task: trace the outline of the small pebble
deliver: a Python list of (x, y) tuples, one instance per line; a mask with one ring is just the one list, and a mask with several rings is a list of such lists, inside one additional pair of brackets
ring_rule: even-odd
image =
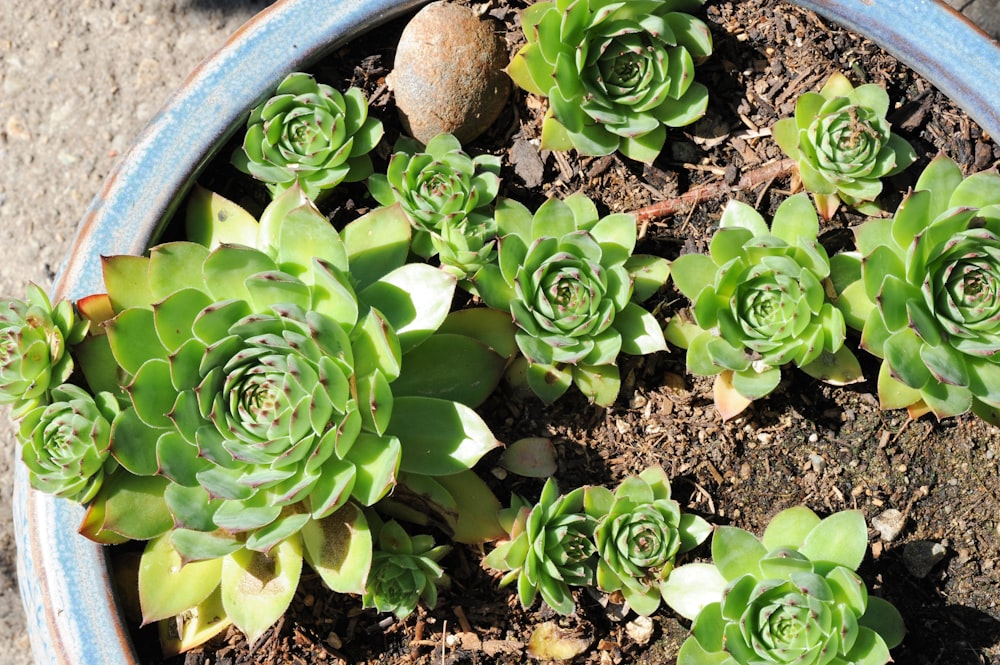
[(887, 509), (872, 519), (872, 525), (880, 534), (881, 539), (887, 542), (891, 542), (896, 539), (904, 527), (906, 519), (902, 512), (896, 509)]
[(925, 578), (937, 564), (944, 559), (947, 553), (946, 547), (940, 543), (929, 541), (917, 541), (906, 544), (903, 553), (904, 564), (912, 576), (919, 578)]
[(637, 618), (625, 624), (625, 629), (627, 634), (635, 643), (641, 646), (647, 644), (652, 637), (654, 624), (652, 620), (647, 616), (638, 616)]
[(817, 454), (812, 454), (808, 456), (813, 469), (817, 473), (822, 473), (826, 466), (826, 462), (824, 458)]

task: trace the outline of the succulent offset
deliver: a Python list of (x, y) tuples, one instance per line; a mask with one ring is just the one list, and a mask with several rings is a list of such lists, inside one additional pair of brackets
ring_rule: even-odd
[(1000, 423), (1000, 217), (1000, 175), (984, 172), (964, 178), (960, 168), (948, 158), (939, 157), (928, 166), (892, 218), (870, 220), (856, 229), (857, 253), (840, 255), (834, 263), (834, 279), (848, 323), (862, 331), (861, 346), (883, 360), (878, 380), (879, 395), (883, 408), (909, 407), (914, 416), (929, 411), (942, 418), (971, 410), (992, 423)]
[(518, 328), (516, 342), (527, 363), (527, 385), (547, 403), (559, 398), (573, 383), (596, 404), (609, 405), (618, 396), (620, 381), (616, 358), (620, 352), (639, 355), (666, 349), (662, 331), (654, 316), (638, 304), (656, 292), (670, 275), (666, 259), (645, 255), (633, 255), (637, 234), (633, 215), (623, 214), (600, 216), (594, 203), (583, 194), (574, 194), (563, 201), (551, 198), (532, 215), (526, 207), (508, 198), (498, 203), (496, 214), (500, 244), (497, 265), (487, 266), (477, 274), (474, 285), (488, 306), (510, 312)]
[(681, 512), (678, 502), (671, 498), (670, 481), (661, 467), (650, 467), (636, 476), (625, 479), (612, 495), (606, 490), (595, 489), (592, 501), (601, 506), (602, 513), (595, 530), (598, 559), (596, 582), (598, 588), (606, 592), (621, 591), (626, 601), (640, 615), (650, 615), (660, 604), (662, 583), (669, 578), (677, 555), (691, 550), (709, 535), (711, 528), (703, 518)]
[(470, 277), (495, 257), (496, 225), (489, 206), (498, 193), (500, 160), (491, 154), (471, 157), (463, 151), (457, 139), (448, 133), (431, 139), (425, 147), (413, 140), (399, 139), (385, 175), (373, 174), (368, 181), (369, 188), (376, 201), (386, 206), (398, 203), (410, 219), (415, 231), (412, 246), (414, 253), (424, 258), (439, 256), (441, 264), (460, 279)]
[(697, 121), (707, 110), (708, 88), (694, 80), (694, 65), (712, 52), (711, 34), (703, 22), (687, 13), (699, 9), (704, 0), (634, 0), (612, 3), (605, 0), (554, 0), (534, 3), (523, 12), (521, 21), (527, 42), (513, 58), (507, 70), (516, 84), (531, 93), (548, 97), (550, 108), (542, 127), (542, 147), (561, 150), (574, 148), (586, 155), (604, 155), (618, 150), (633, 159), (651, 164), (666, 143), (667, 127), (680, 127)]
[(697, 375), (716, 376), (715, 390), (716, 404), (725, 418), (739, 414), (752, 400), (766, 396), (779, 384), (782, 366), (792, 363), (812, 376), (837, 386), (862, 380), (859, 362), (845, 344), (846, 325), (842, 314), (830, 301), (824, 284), (830, 274), (830, 259), (817, 238), (819, 228), (817, 214), (804, 193), (785, 200), (776, 211), (770, 229), (760, 214), (745, 204), (732, 200), (724, 210), (718, 231), (712, 237), (709, 254), (686, 254), (673, 261), (672, 272), (676, 286), (692, 303), (690, 318), (676, 315), (667, 326), (667, 339), (687, 350), (687, 369)]
[(87, 330), (87, 322), (78, 320), (70, 302), (62, 301), (53, 306), (44, 291), (36, 285), (29, 283), (25, 300), (7, 298), (0, 300), (0, 404), (12, 404), (15, 418), (38, 405), (47, 403), (51, 389), (68, 380), (73, 371), (74, 365), (68, 347), (82, 340)]
[(110, 393), (104, 392), (93, 395), (73, 384), (63, 384), (50, 389), (51, 403), (38, 405), (24, 414), (17, 435), (21, 448), (21, 457), (29, 472), (29, 482), (35, 489), (80, 503), (85, 503), (91, 500), (100, 488), (106, 472), (113, 471), (116, 465), (109, 455), (111, 424), (120, 410), (116, 397)]
[(589, 503), (587, 494), (592, 488), (577, 488), (561, 496), (554, 481), (550, 478), (545, 484), (537, 504), (529, 506), (519, 499), (515, 499), (510, 511), (513, 517), (509, 529), (509, 538), (499, 544), (483, 561), (487, 567), (506, 572), (499, 585), (506, 586), (516, 581), (518, 596), (523, 607), (530, 607), (539, 595), (548, 606), (564, 615), (572, 613), (575, 606), (570, 587), (593, 586), (596, 573), (596, 548), (593, 537), (598, 515)]
[(875, 84), (866, 84), (855, 88), (844, 75), (835, 72), (819, 92), (806, 92), (798, 97), (793, 118), (780, 119), (773, 128), (773, 136), (785, 153), (796, 162), (805, 189), (813, 193), (819, 210), (829, 220), (841, 201), (867, 212), (876, 212), (878, 208), (869, 204), (882, 192), (882, 178), (896, 174), (910, 165), (916, 158), (913, 148), (902, 138), (891, 132), (886, 116), (889, 109), (889, 97), (884, 88)]
[(273, 96), (251, 111), (242, 148), (233, 153), (232, 162), (240, 170), (265, 183), (274, 197), (296, 184), (312, 199), (343, 181), (351, 182), (363, 180), (371, 174), (372, 168), (369, 152), (378, 144), (383, 132), (382, 122), (368, 115), (368, 103), (361, 89), (351, 88), (345, 94), (325, 84), (319, 83), (309, 74), (295, 72), (286, 76), (276, 89)]
[(423, 600), (432, 609), (436, 604), (439, 585), (445, 584), (448, 578), (439, 564), (440, 559), (450, 551), (450, 545), (436, 545), (432, 536), (425, 534), (410, 536), (398, 522), (390, 521), (379, 527), (378, 544), (374, 552), (363, 598), (364, 607), (375, 607), (379, 612), (392, 612), (402, 619), (414, 611), (419, 601)]
[(688, 564), (676, 569), (665, 587), (665, 599), (684, 616), (693, 620), (692, 633), (678, 653), (678, 665), (755, 665), (797, 663), (805, 665), (883, 665), (891, 661), (889, 650), (900, 643), (905, 632), (900, 614), (890, 602), (869, 595), (864, 582), (855, 572), (866, 554), (868, 542), (864, 517), (857, 511), (841, 511), (821, 520), (814, 512), (802, 505), (775, 514), (761, 539), (746, 531), (732, 526), (718, 526), (712, 540), (712, 564)]

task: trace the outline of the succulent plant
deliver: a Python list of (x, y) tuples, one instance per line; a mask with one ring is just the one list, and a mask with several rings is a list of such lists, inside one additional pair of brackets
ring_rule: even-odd
[(831, 218), (841, 201), (867, 212), (876, 212), (878, 207), (870, 204), (882, 191), (882, 178), (896, 174), (910, 165), (916, 158), (913, 148), (903, 139), (892, 132), (886, 117), (889, 107), (889, 97), (884, 88), (875, 84), (866, 84), (855, 88), (843, 74), (834, 73), (819, 92), (806, 92), (798, 97), (793, 118), (780, 119), (773, 128), (773, 136), (785, 153), (797, 162), (800, 176), (805, 189), (813, 193), (819, 212), (827, 219)]
[(868, 541), (864, 517), (857, 511), (841, 511), (821, 520), (814, 512), (802, 505), (779, 512), (770, 522), (761, 539), (744, 530), (729, 526), (718, 526), (712, 540), (712, 564), (689, 564), (677, 568), (665, 586), (664, 596), (676, 611), (693, 620), (692, 633), (678, 653), (678, 665), (762, 665), (768, 663), (801, 663), (805, 665), (883, 665), (891, 660), (889, 650), (899, 644), (905, 631), (898, 610), (888, 601), (869, 595), (864, 582), (855, 572), (866, 554)]
[(548, 606), (565, 616), (572, 613), (575, 607), (570, 587), (594, 586), (597, 565), (596, 546), (593, 540), (594, 529), (600, 514), (588, 501), (588, 492), (594, 488), (577, 488), (565, 495), (560, 495), (555, 480), (548, 478), (537, 504), (529, 506), (521, 499), (515, 498), (509, 512), (513, 516), (509, 529), (509, 538), (499, 544), (487, 556), (483, 564), (505, 573), (500, 582), (501, 587), (517, 582), (518, 596), (523, 607), (530, 607), (539, 595)]
[(700, 517), (681, 512), (679, 504), (672, 499), (669, 480), (661, 467), (651, 467), (623, 481), (612, 495), (606, 490), (594, 489), (591, 501), (600, 508), (601, 515), (594, 533), (598, 556), (596, 583), (598, 588), (606, 592), (621, 591), (629, 605), (639, 614), (648, 615), (656, 610), (661, 600), (660, 585), (670, 576), (677, 555), (689, 551), (706, 539), (711, 531), (710, 525)]
[(527, 363), (527, 383), (546, 403), (558, 399), (574, 382), (587, 397), (599, 405), (610, 405), (618, 395), (620, 382), (616, 359), (620, 352), (639, 355), (666, 349), (662, 331), (654, 316), (637, 304), (655, 293), (670, 275), (667, 262), (663, 258), (633, 254), (637, 234), (633, 216), (621, 213), (601, 217), (592, 201), (583, 194), (573, 194), (564, 201), (552, 199), (541, 205), (533, 216), (525, 206), (506, 198), (499, 202), (495, 213), (501, 238), (497, 265), (486, 266), (475, 278), (474, 286), (488, 306), (510, 312), (518, 328), (515, 339)]
[(50, 389), (51, 403), (38, 405), (23, 415), (17, 435), (21, 448), (21, 458), (27, 467), (30, 485), (38, 490), (79, 503), (89, 502), (100, 488), (106, 472), (113, 470), (115, 466), (113, 459), (109, 459), (111, 423), (120, 410), (117, 400), (112, 394), (103, 392), (92, 395), (80, 387), (70, 384), (63, 384)]
[(715, 403), (725, 419), (740, 413), (753, 400), (766, 396), (779, 384), (782, 366), (791, 363), (816, 378), (838, 386), (862, 380), (859, 362), (844, 344), (846, 327), (843, 315), (828, 299), (825, 283), (830, 274), (830, 259), (817, 239), (819, 218), (804, 193), (785, 200), (776, 211), (770, 230), (762, 216), (746, 204), (732, 200), (723, 211), (719, 230), (712, 236), (709, 255), (693, 253), (680, 256), (671, 265), (676, 287), (692, 302), (691, 319), (676, 315), (666, 327), (667, 340), (687, 350), (687, 369), (698, 376), (715, 376)]
[(26, 300), (12, 299), (0, 299), (0, 404), (12, 404), (15, 419), (37, 405), (47, 403), (50, 390), (68, 380), (73, 371), (74, 363), (69, 351), (70, 346), (82, 340), (87, 330), (87, 323), (78, 319), (70, 302), (61, 300), (54, 308), (45, 292), (36, 285), (28, 284)]
[(372, 166), (368, 153), (378, 144), (383, 132), (382, 122), (368, 115), (368, 103), (360, 89), (352, 87), (344, 94), (328, 85), (319, 83), (309, 74), (295, 72), (286, 76), (269, 99), (251, 111), (243, 145), (232, 154), (232, 162), (238, 169), (265, 183), (274, 197), (297, 183), (309, 198), (314, 199), (322, 192), (344, 181), (351, 182), (363, 180), (371, 174)]
[[(149, 257), (112, 257), (105, 261), (105, 282), (116, 315), (104, 324), (112, 356), (123, 372), (130, 405), (114, 422), (111, 451), (132, 476), (167, 485), (159, 492), (174, 522), (173, 544), (188, 559), (213, 558), (241, 548), (266, 552), (311, 521), (325, 519), (350, 499), (369, 506), (391, 490), (399, 469), (440, 476), (465, 470), (499, 442), (470, 407), (445, 397), (435, 374), (404, 382), (405, 390), (392, 391), (405, 357), (418, 353), (448, 316), (456, 278), (424, 264), (405, 264), (410, 229), (406, 219), (389, 211), (355, 221), (340, 236), (295, 187), (273, 201), (261, 218), (257, 247), (222, 244), (212, 250), (190, 242), (169, 243), (152, 248)], [(504, 360), (490, 364), (488, 349), (460, 371), (439, 379), (454, 392), (469, 384), (496, 385)], [(423, 364), (443, 357), (442, 345), (429, 344)], [(457, 334), (451, 341), (466, 346), (477, 343)]]
[(861, 346), (883, 360), (878, 380), (878, 391), (883, 408), (909, 407), (914, 417), (929, 411), (942, 418), (971, 410), (992, 423), (1000, 423), (1000, 253), (1000, 175), (983, 172), (964, 178), (959, 167), (948, 158), (940, 157), (931, 162), (891, 219), (873, 219), (856, 228), (857, 252), (837, 256), (834, 265), (834, 283), (839, 294), (838, 302), (851, 326), (862, 330)]
[(604, 155), (618, 150), (633, 159), (651, 164), (666, 141), (666, 127), (680, 127), (699, 120), (707, 109), (708, 89), (694, 81), (694, 63), (709, 56), (712, 50), (711, 35), (705, 23), (685, 12), (698, 10), (704, 0), (635, 0), (613, 3), (602, 0), (555, 0), (534, 3), (522, 14), (522, 25), (527, 42), (512, 59), (507, 71), (516, 84), (529, 92), (548, 97), (550, 106), (542, 128), (542, 148), (565, 150), (574, 147), (585, 155)]
[(362, 598), (365, 607), (374, 607), (380, 612), (392, 612), (401, 619), (411, 614), (422, 599), (431, 609), (436, 605), (439, 586), (447, 582), (447, 578), (439, 562), (452, 548), (446, 545), (437, 546), (432, 536), (425, 534), (410, 536), (398, 522), (388, 521), (380, 527), (378, 537), (378, 545), (373, 554), (370, 571)]
[(494, 155), (481, 155), (474, 158), (465, 153), (457, 139), (450, 134), (441, 134), (429, 141), (425, 147), (414, 140), (402, 138), (398, 141), (389, 163), (386, 175), (374, 174), (368, 180), (369, 189), (377, 202), (387, 206), (398, 202), (409, 218), (415, 229), (412, 245), (413, 252), (424, 259), (439, 255), (442, 267), (462, 279), (472, 276), (486, 263), (495, 257), (496, 224), (489, 207), (498, 192), (500, 163)]

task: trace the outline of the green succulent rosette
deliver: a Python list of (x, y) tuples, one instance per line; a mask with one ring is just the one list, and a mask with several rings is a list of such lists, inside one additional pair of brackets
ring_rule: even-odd
[(838, 386), (862, 380), (859, 362), (845, 345), (846, 325), (842, 313), (830, 302), (825, 284), (830, 275), (830, 259), (817, 238), (819, 227), (817, 213), (804, 193), (786, 199), (778, 208), (770, 228), (760, 214), (746, 204), (732, 200), (724, 210), (718, 231), (712, 237), (709, 254), (680, 255), (671, 266), (676, 286), (693, 304), (689, 315), (675, 316), (666, 327), (667, 340), (687, 350), (687, 369), (699, 376), (716, 376), (715, 393), (717, 406), (725, 419), (741, 412), (751, 401), (766, 396), (778, 386), (783, 366), (792, 363), (813, 377)]
[(913, 148), (905, 140), (892, 133), (886, 115), (889, 109), (889, 97), (884, 88), (872, 83), (855, 88), (843, 74), (834, 73), (820, 91), (803, 93), (797, 100), (794, 117), (779, 120), (773, 128), (773, 136), (785, 153), (797, 162), (800, 176), (805, 189), (813, 193), (819, 210), (827, 220), (832, 216), (841, 201), (867, 212), (878, 212), (877, 206), (863, 204), (873, 202), (882, 191), (881, 179), (896, 174), (910, 165), (916, 158)]
[(527, 43), (516, 53), (507, 70), (516, 84), (531, 93), (549, 98), (550, 108), (543, 125), (541, 147), (562, 150), (573, 148), (587, 155), (606, 155), (618, 150), (637, 161), (652, 163), (666, 142), (666, 128), (691, 124), (704, 115), (708, 100), (707, 87), (694, 81), (694, 65), (712, 52), (712, 37), (705, 23), (687, 13), (699, 9), (704, 0), (631, 0), (627, 2), (609, 2), (605, 0), (558, 0), (533, 3), (522, 15), (522, 24)]
[(624, 213), (601, 217), (592, 201), (583, 194), (573, 194), (564, 201), (551, 198), (532, 215), (523, 205), (508, 199), (499, 201), (495, 214), (501, 239), (497, 264), (483, 268), (473, 283), (488, 306), (510, 312), (518, 329), (514, 339), (527, 362), (527, 383), (546, 403), (556, 400), (574, 382), (587, 397), (599, 405), (610, 405), (618, 395), (620, 382), (616, 359), (620, 352), (639, 355), (666, 349), (662, 331), (654, 316), (638, 304), (656, 292), (670, 275), (667, 261), (650, 255), (633, 255), (637, 233), (633, 216)]
[(640, 615), (651, 615), (659, 606), (661, 599), (660, 585), (670, 576), (677, 555), (689, 551), (705, 540), (711, 531), (710, 525), (702, 518), (681, 512), (679, 504), (672, 499), (669, 480), (661, 467), (651, 467), (621, 483), (613, 495), (604, 489), (594, 489), (591, 500), (601, 513), (594, 535), (598, 556), (596, 586), (607, 593), (620, 591), (630, 606)]
[(25, 413), (17, 433), (22, 459), (28, 470), (29, 483), (34, 489), (79, 503), (85, 503), (91, 500), (100, 488), (106, 473), (113, 471), (116, 465), (109, 455), (111, 424), (120, 410), (117, 400), (112, 394), (103, 392), (92, 395), (80, 387), (70, 384), (63, 384), (50, 389), (51, 403), (37, 406)]
[(296, 184), (313, 200), (324, 191), (344, 182), (362, 181), (372, 173), (372, 166), (368, 153), (378, 144), (383, 132), (382, 122), (368, 115), (368, 103), (360, 89), (352, 87), (344, 94), (328, 85), (319, 83), (309, 74), (296, 72), (286, 76), (269, 99), (250, 112), (243, 146), (232, 154), (232, 162), (238, 169), (265, 183), (274, 197)]
[(385, 175), (375, 174), (368, 179), (369, 190), (379, 203), (386, 206), (398, 203), (410, 219), (415, 229), (411, 251), (423, 258), (439, 256), (442, 267), (462, 279), (470, 278), (484, 265), (495, 258), (496, 225), (490, 207), (498, 192), (500, 164), (498, 157), (490, 155), (470, 156), (464, 152), (458, 140), (452, 134), (442, 134), (431, 140), (425, 147), (415, 140), (402, 138), (397, 143)]
[(805, 665), (884, 665), (891, 661), (890, 650), (901, 642), (905, 631), (901, 616), (891, 602), (869, 595), (865, 583), (855, 572), (867, 552), (867, 531), (864, 518), (858, 511), (838, 512), (822, 520), (807, 507), (799, 506), (779, 512), (769, 524), (762, 539), (737, 527), (718, 526), (712, 539), (712, 564), (689, 564), (677, 568), (664, 588), (664, 598), (682, 615), (693, 620), (692, 633), (678, 653), (678, 665), (754, 665), (798, 663)]
[(594, 586), (597, 560), (593, 534), (600, 512), (588, 499), (588, 495), (594, 488), (577, 488), (565, 495), (560, 495), (555, 481), (550, 478), (545, 484), (537, 504), (529, 506), (517, 498), (509, 512), (513, 516), (509, 528), (509, 537), (488, 554), (484, 562), (486, 566), (504, 572), (499, 586), (506, 586), (516, 581), (518, 596), (523, 607), (529, 608), (539, 595), (548, 606), (563, 615), (571, 614), (575, 608), (571, 587)]
[(861, 330), (861, 346), (883, 360), (878, 380), (878, 390), (882, 408), (909, 408), (913, 417), (929, 411), (941, 418), (972, 411), (992, 423), (1000, 423), (1000, 179), (996, 173), (979, 173), (964, 179), (960, 168), (948, 158), (938, 157), (925, 170), (892, 218), (870, 220), (856, 229), (857, 252), (839, 255), (834, 263), (834, 283), (840, 296), (838, 302), (851, 326)]
[(52, 389), (68, 380), (73, 371), (74, 364), (68, 348), (84, 339), (88, 326), (87, 322), (78, 319), (70, 302), (62, 300), (53, 307), (46, 293), (36, 285), (29, 283), (25, 300), (13, 299), (0, 299), (0, 404), (12, 404), (15, 419), (38, 405), (47, 403)]
[[(410, 223), (390, 210), (356, 220), (340, 236), (296, 188), (279, 197), (263, 212), (256, 247), (221, 243), (213, 249), (185, 241), (154, 246), (148, 257), (112, 257), (105, 260), (105, 282), (115, 315), (105, 323), (109, 353), (120, 369), (130, 406), (113, 422), (111, 452), (129, 473), (120, 481), (146, 488), (155, 513), (167, 512), (173, 525), (173, 544), (188, 561), (222, 556), (242, 548), (265, 552), (310, 524), (326, 519), (350, 501), (370, 506), (391, 490), (400, 469), (434, 476), (465, 471), (498, 442), (466, 401), (497, 385), (504, 360), (468, 335), (434, 336), (449, 314), (456, 278), (426, 264), (407, 264)], [(403, 362), (418, 368), (441, 363), (443, 354), (469, 348), (480, 353), (454, 371), (401, 379)], [(102, 499), (118, 533), (133, 538), (159, 535), (120, 527), (113, 488)]]
[(448, 579), (438, 561), (452, 549), (448, 545), (437, 546), (432, 536), (424, 534), (410, 536), (398, 522), (390, 521), (381, 526), (378, 533), (378, 545), (373, 554), (365, 591), (362, 596), (364, 607), (374, 607), (380, 612), (391, 612), (401, 619), (413, 613), (421, 599), (430, 609), (436, 605), (439, 587), (447, 583)]

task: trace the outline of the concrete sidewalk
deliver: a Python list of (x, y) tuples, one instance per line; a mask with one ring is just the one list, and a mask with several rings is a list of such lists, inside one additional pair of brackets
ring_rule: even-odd
[[(26, 280), (49, 285), (74, 234), (76, 225), (115, 162), (141, 128), (202, 58), (218, 48), (245, 20), (269, 3), (265, 0), (0, 0), (0, 253), (0, 294), (22, 295)], [(12, 455), (0, 454), (0, 662), (9, 665), (27, 665), (32, 663), (16, 586), (10, 500)], [(1000, 34), (999, 0), (946, 0), (995, 34)], [(15, 446), (9, 426), (0, 425), (0, 443), (10, 452)]]

